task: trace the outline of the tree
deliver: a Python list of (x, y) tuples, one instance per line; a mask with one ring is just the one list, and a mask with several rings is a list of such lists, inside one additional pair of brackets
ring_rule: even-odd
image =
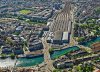
[(88, 28), (94, 28), (95, 24), (88, 24)]
[(97, 25), (95, 25), (94, 28), (95, 30), (99, 30), (99, 26)]
[(76, 68), (78, 72), (82, 72), (82, 68), (81, 65), (78, 65)]
[(77, 66), (76, 69), (78, 72), (93, 72), (94, 68), (91, 64), (87, 63), (83, 63), (83, 64)]
[(11, 59), (15, 59), (15, 55), (13, 54), (10, 55)]
[(99, 15), (100, 13), (100, 7), (97, 7), (95, 10), (96, 14)]
[(56, 69), (54, 70), (52, 71), (54, 72), (62, 72), (61, 69)]
[(89, 26), (86, 24), (81, 24), (80, 27), (83, 29), (85, 29)]
[(78, 30), (79, 25), (77, 24), (75, 24), (74, 27), (75, 30)]
[(54, 48), (50, 48), (49, 51), (50, 53), (54, 51)]
[(80, 39), (79, 37), (77, 41), (80, 42), (84, 41), (85, 39), (85, 37), (80, 37)]
[(5, 59), (6, 57), (6, 55), (5, 54), (1, 54), (1, 59)]
[(12, 46), (14, 45), (14, 42), (11, 38), (7, 37), (6, 42), (8, 44)]

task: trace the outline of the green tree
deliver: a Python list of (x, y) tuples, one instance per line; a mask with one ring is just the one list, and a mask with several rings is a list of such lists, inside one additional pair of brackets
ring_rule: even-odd
[(11, 59), (15, 59), (15, 55), (14, 54), (10, 54)]
[(49, 51), (50, 53), (54, 51), (54, 48), (50, 48)]
[(83, 29), (85, 29), (89, 26), (86, 24), (81, 24), (80, 27)]
[(77, 66), (76, 69), (78, 72), (93, 72), (94, 68), (91, 64), (84, 63), (82, 64)]
[(100, 14), (100, 7), (97, 7), (95, 10), (95, 11), (97, 15)]
[(6, 57), (6, 55), (5, 54), (1, 54), (1, 59), (5, 59)]
[(77, 41), (80, 42), (84, 41), (85, 39), (85, 37), (80, 37), (80, 39), (79, 37)]
[(52, 71), (54, 72), (62, 72), (61, 69), (56, 69), (54, 70)]

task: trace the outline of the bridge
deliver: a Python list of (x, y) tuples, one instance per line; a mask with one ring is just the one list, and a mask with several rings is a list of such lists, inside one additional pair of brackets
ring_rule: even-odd
[(53, 62), (50, 57), (49, 50), (51, 47), (47, 44), (46, 39), (47, 38), (42, 38), (42, 42), (44, 47), (44, 52), (43, 50), (44, 54), (44, 61), (46, 64), (46, 68), (45, 66), (46, 72), (52, 72), (54, 70), (53, 63)]

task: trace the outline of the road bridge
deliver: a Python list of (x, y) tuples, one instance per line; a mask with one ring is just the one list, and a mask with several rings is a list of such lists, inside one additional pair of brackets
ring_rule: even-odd
[(51, 47), (47, 44), (46, 39), (47, 38), (42, 38), (42, 42), (44, 47), (44, 52), (43, 50), (44, 54), (44, 61), (46, 64), (46, 68), (45, 66), (46, 72), (52, 72), (54, 70), (53, 63), (51, 62), (53, 62), (50, 57), (49, 50)]

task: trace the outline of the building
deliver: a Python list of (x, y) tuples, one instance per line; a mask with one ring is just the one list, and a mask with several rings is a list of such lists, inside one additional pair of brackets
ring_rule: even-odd
[(47, 39), (47, 43), (51, 43), (51, 39), (52, 41), (51, 37), (48, 37)]
[(29, 46), (29, 50), (30, 52), (39, 50), (43, 49), (43, 44), (41, 43), (36, 43), (38, 44), (30, 45)]
[(69, 41), (69, 33), (67, 32), (63, 32), (63, 36), (62, 39), (63, 43), (68, 43)]
[(54, 3), (54, 7), (57, 11), (58, 10), (61, 8), (61, 4), (59, 3)]
[(70, 38), (70, 34), (72, 30), (72, 20), (73, 22), (72, 13), (72, 7), (70, 2), (68, 2), (70, 1), (66, 2), (64, 9), (61, 10), (54, 18), (50, 26), (48, 27), (50, 27), (49, 30), (49, 31), (54, 33), (53, 44), (59, 44), (68, 43)]
[(2, 40), (0, 40), (0, 45), (1, 47), (4, 43), (4, 41)]
[(23, 29), (23, 26), (19, 26), (15, 29), (19, 31)]
[(69, 68), (73, 66), (74, 65), (72, 61), (68, 62), (65, 62), (65, 68)]
[(100, 42), (93, 44), (92, 45), (92, 50), (95, 52), (100, 52)]
[(71, 14), (72, 16), (71, 12), (72, 13), (71, 7), (72, 9), (71, 5), (72, 4), (68, 2), (67, 4), (66, 2), (64, 9), (55, 16), (53, 20), (53, 24), (50, 26), (50, 30), (51, 32), (55, 32), (61, 30), (62, 32), (66, 32), (66, 31), (70, 32), (70, 29), (72, 25), (71, 26), (72, 18)]
[(3, 47), (2, 49), (2, 53), (5, 54), (9, 54), (13, 53), (11, 48), (9, 47)]
[(14, 48), (13, 51), (15, 55), (25, 54), (24, 53), (24, 52), (22, 48), (18, 47), (19, 48)]
[(62, 40), (63, 32), (61, 31), (57, 31), (56, 33), (55, 31), (53, 42), (53, 44), (62, 44)]
[(43, 31), (49, 31), (49, 27), (45, 27), (44, 26)]

